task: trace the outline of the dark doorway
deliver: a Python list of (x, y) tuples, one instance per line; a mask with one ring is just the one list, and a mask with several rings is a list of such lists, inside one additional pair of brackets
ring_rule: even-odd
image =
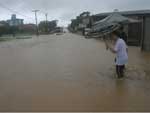
[(140, 43), (142, 35), (142, 24), (140, 23), (131, 23), (133, 24), (129, 24), (128, 31), (128, 44), (134, 46), (140, 46)]

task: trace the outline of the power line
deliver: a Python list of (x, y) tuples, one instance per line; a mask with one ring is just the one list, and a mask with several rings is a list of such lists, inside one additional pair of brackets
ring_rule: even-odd
[(17, 11), (11, 9), (5, 6), (1, 3), (0, 2), (0, 7), (5, 9), (9, 11), (22, 16), (27, 18), (34, 19), (31, 17), (29, 17)]
[[(18, 14), (18, 15), (28, 18), (28, 19), (32, 19), (34, 21), (34, 18), (33, 17), (30, 17), (23, 14), (21, 12), (18, 12), (18, 11), (14, 10), (13, 9), (9, 8), (4, 5), (2, 3), (0, 3), (0, 6), (1, 8), (5, 9), (13, 13)], [(48, 13), (45, 13), (44, 11), (40, 11), (40, 12), (39, 11), (36, 11), (36, 12), (38, 12), (45, 15), (46, 16), (46, 21), (48, 18), (47, 16), (48, 16)], [(39, 24), (36, 22), (36, 25)], [(32, 11), (32, 10), (31, 10)], [(35, 11), (35, 10), (34, 10)], [(37, 16), (37, 15), (36, 15)], [(36, 17), (37, 18), (37, 17)], [(36, 20), (37, 21), (37, 20)]]

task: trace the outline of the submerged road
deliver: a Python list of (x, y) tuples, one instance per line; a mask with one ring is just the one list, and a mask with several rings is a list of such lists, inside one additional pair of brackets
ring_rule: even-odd
[(0, 111), (59, 111), (87, 111), (85, 112), (92, 111), (150, 111), (150, 54), (142, 52), (136, 47), (129, 47), (129, 63), (126, 72), (126, 76), (124, 80), (117, 80), (115, 74), (114, 59), (114, 55), (105, 49), (103, 42), (93, 39), (85, 39), (84, 37), (73, 34), (67, 33), (63, 35), (54, 35), (35, 37), (31, 39), (21, 40), (15, 40), (7, 42), (1, 42), (0, 45)]

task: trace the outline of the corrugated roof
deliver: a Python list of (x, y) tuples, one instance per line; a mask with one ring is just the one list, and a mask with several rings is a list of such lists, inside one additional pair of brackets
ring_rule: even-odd
[(118, 12), (114, 12), (105, 18), (95, 23), (97, 26), (97, 24), (106, 23), (122, 23), (126, 24), (131, 23), (135, 23), (140, 22), (140, 21), (133, 19), (123, 16), (119, 13)]
[[(119, 13), (123, 15), (150, 15), (150, 10), (136, 10), (132, 11), (120, 11)], [(108, 12), (104, 13), (97, 14), (94, 16), (107, 16), (113, 13), (114, 12)]]

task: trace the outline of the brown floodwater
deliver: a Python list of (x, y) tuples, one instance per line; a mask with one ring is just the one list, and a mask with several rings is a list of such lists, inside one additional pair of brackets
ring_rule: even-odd
[(106, 51), (104, 43), (100, 41), (92, 39), (86, 39), (81, 36), (67, 33), (63, 35), (54, 35), (35, 37), (31, 39), (21, 40), (15, 40), (7, 42), (1, 42), (0, 45), (0, 111), (53, 111), (65, 111), (86, 111), (84, 112), (93, 111), (150, 111), (150, 53), (141, 52), (139, 48), (135, 47), (129, 47), (129, 63), (126, 70), (126, 77), (122, 80), (116, 80), (114, 61), (114, 55), (108, 51)]

